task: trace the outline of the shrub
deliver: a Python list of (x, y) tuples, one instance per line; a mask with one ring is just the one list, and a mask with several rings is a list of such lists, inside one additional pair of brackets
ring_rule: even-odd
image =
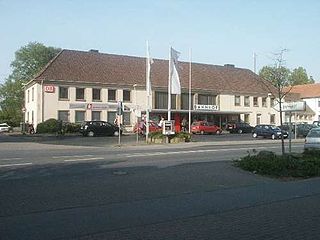
[(67, 133), (76, 133), (80, 132), (80, 130), (81, 124), (77, 123), (65, 123), (63, 126), (64, 132)]
[(244, 157), (237, 161), (235, 161), (235, 165), (245, 170), (259, 174), (280, 177), (303, 177), (303, 178), (316, 176), (320, 176), (320, 155), (319, 151), (307, 151), (302, 154), (280, 155), (276, 155), (275, 153), (267, 151), (263, 151), (255, 155), (250, 155)]
[(39, 133), (57, 133), (59, 129), (59, 124), (58, 120), (54, 119), (49, 119), (44, 122), (38, 124), (37, 127), (36, 132)]

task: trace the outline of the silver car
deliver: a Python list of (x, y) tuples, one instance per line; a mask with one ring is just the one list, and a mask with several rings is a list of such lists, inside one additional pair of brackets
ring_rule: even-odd
[(12, 132), (12, 130), (13, 130), (11, 126), (10, 126), (6, 123), (1, 123), (0, 126), (0, 132)]
[(305, 139), (304, 149), (320, 149), (320, 127), (316, 128), (314, 128), (310, 130)]

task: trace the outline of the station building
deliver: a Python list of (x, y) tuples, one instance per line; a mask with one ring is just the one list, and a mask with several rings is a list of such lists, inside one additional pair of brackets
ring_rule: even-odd
[[(146, 81), (146, 58), (100, 53), (96, 50), (85, 51), (63, 50), (44, 67), (25, 87), (25, 121), (33, 123), (35, 127), (40, 123), (48, 119), (53, 118), (68, 122), (82, 122), (86, 120), (102, 120), (113, 122), (116, 116), (117, 102), (122, 101), (124, 105), (123, 124), (130, 130), (136, 122), (146, 111), (147, 104)], [(279, 115), (274, 107), (273, 86), (248, 69), (238, 68), (230, 64), (220, 66), (197, 63), (191, 63), (192, 93), (192, 120), (207, 120), (223, 127), (227, 123), (233, 121), (244, 121), (252, 125), (261, 124), (279, 124)], [(151, 80), (152, 90), (150, 120), (158, 121), (162, 117), (167, 117), (168, 91), (168, 60), (154, 59), (151, 69)], [(188, 120), (189, 98), (189, 82), (190, 64), (186, 62), (179, 62), (179, 75), (181, 83), (181, 95), (171, 95), (171, 118), (175, 121), (177, 130), (179, 130), (181, 121), (185, 116)]]

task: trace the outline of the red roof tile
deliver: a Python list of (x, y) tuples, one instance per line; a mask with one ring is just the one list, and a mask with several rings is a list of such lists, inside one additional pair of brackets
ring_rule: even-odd
[(300, 98), (315, 98), (320, 97), (320, 83), (314, 83), (316, 84), (312, 84), (298, 85), (294, 86), (285, 88), (284, 91), (288, 91), (291, 88), (290, 93), (296, 93), (300, 94)]

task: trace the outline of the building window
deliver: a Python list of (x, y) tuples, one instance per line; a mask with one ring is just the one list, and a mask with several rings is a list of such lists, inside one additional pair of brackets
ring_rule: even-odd
[(168, 107), (168, 96), (167, 92), (155, 92), (155, 108), (158, 109), (167, 109)]
[(240, 96), (235, 96), (234, 106), (235, 105), (236, 106), (240, 106), (241, 104), (240, 100), (241, 100)]
[(101, 89), (93, 88), (92, 91), (92, 100), (95, 101), (100, 101), (101, 99)]
[(113, 123), (116, 118), (116, 112), (114, 111), (110, 112), (112, 111), (108, 112), (107, 117), (107, 121), (111, 123)]
[(32, 88), (32, 95), (31, 93), (32, 97), (31, 101), (34, 101), (34, 88)]
[(76, 88), (76, 100), (82, 100), (82, 102), (85, 98), (85, 89), (83, 88)]
[(30, 90), (28, 90), (27, 93), (27, 101), (29, 104), (30, 100)]
[(58, 111), (58, 120), (60, 120), (64, 122), (69, 122), (69, 111), (61, 110), (63, 111)]
[(267, 99), (268, 98), (264, 97), (262, 99), (262, 107), (267, 107)]
[(216, 105), (216, 96), (212, 95), (207, 95), (199, 94), (198, 97), (198, 104), (207, 105)]
[(112, 89), (109, 89), (108, 92), (108, 101), (116, 101), (116, 90)]
[[(181, 109), (184, 110), (188, 110), (189, 108), (189, 94), (185, 93), (182, 93), (181, 96)], [(194, 96), (192, 93), (191, 98), (191, 110), (193, 107), (193, 96)]]
[(131, 123), (131, 117), (130, 119), (131, 115), (131, 112), (124, 112), (123, 115), (123, 124), (126, 125), (130, 125)]
[(176, 109), (176, 95), (175, 94), (171, 94), (171, 109)]
[(130, 102), (131, 100), (131, 91), (129, 90), (123, 90), (123, 101), (126, 102)]
[(68, 88), (66, 87), (59, 87), (59, 99), (68, 99), (69, 98), (68, 95)]
[(250, 114), (244, 114), (244, 121), (245, 123), (249, 123), (250, 121)]
[(320, 107), (320, 101), (318, 101), (318, 107)]
[(256, 107), (260, 106), (258, 104), (258, 97), (253, 97), (253, 105)]
[(250, 107), (250, 97), (249, 96), (245, 96), (244, 99), (244, 106), (246, 107)]
[(85, 119), (85, 111), (75, 111), (75, 121), (76, 123), (83, 122)]
[(270, 98), (270, 107), (274, 107), (275, 105), (275, 99), (274, 98)]
[(30, 112), (32, 113), (31, 118), (32, 116), (31, 121), (32, 125), (34, 122), (34, 111)]
[(275, 124), (275, 114), (271, 114), (270, 117), (270, 124)]
[(101, 111), (92, 111), (92, 120), (95, 121), (100, 121), (101, 119)]
[(256, 123), (257, 125), (261, 124), (261, 114), (257, 114), (256, 117)]

